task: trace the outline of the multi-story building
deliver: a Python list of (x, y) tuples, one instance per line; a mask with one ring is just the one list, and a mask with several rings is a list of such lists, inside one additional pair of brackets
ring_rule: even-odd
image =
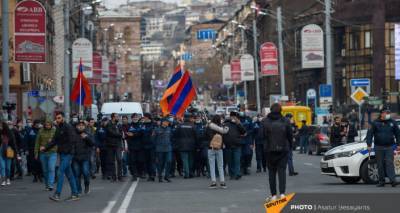
[(141, 49), (141, 53), (139, 53), (143, 56), (143, 60), (146, 61), (158, 61), (163, 56), (164, 52), (165, 49), (163, 44), (159, 42), (149, 42), (151, 43), (143, 44), (142, 43)]
[(100, 12), (99, 17), (99, 25), (101, 30), (98, 33), (99, 42), (106, 45), (99, 45), (98, 50), (106, 52), (110, 59), (117, 64), (120, 74), (120, 81), (114, 88), (114, 95), (122, 95), (125, 97), (113, 97), (113, 99), (126, 99), (136, 101), (141, 101), (142, 96), (141, 79), (141, 59), (140, 55), (141, 35), (141, 25), (142, 19), (139, 13), (135, 13), (134, 11), (117, 11), (119, 10), (113, 11), (109, 10), (109, 11)]

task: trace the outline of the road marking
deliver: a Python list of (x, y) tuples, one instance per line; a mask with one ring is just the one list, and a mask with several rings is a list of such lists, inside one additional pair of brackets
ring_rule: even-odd
[(133, 182), (125, 196), (125, 197), (121, 205), (118, 210), (118, 213), (126, 213), (130, 203), (133, 197), (134, 193), (139, 181), (139, 178), (137, 181)]
[(124, 190), (128, 184), (128, 182), (125, 182), (121, 188), (120, 189), (118, 193), (114, 195), (113, 199), (110, 201), (108, 203), (106, 207), (106, 208), (103, 209), (102, 213), (111, 213), (112, 211), (112, 210), (117, 202), (118, 199), (121, 195)]
[(314, 166), (313, 165), (312, 163), (304, 163), (304, 165), (310, 166)]

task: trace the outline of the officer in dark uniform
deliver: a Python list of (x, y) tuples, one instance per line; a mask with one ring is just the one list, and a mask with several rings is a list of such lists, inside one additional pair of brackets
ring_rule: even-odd
[(152, 137), (152, 133), (157, 124), (152, 121), (152, 117), (150, 113), (145, 113), (144, 116), (141, 121), (142, 142), (143, 150), (143, 155), (144, 169), (147, 173), (148, 177), (147, 181), (155, 181), (156, 170), (155, 159), (155, 145)]
[(241, 170), (243, 175), (248, 175), (250, 174), (249, 169), (251, 166), (251, 159), (252, 161), (254, 143), (253, 136), (253, 124), (251, 119), (243, 113), (243, 111), (239, 113), (240, 117), (240, 121), (242, 125), (245, 129), (246, 130), (246, 134), (241, 138), (241, 153), (242, 151), (241, 158)]
[(138, 177), (142, 177), (143, 167), (143, 161), (142, 142), (142, 138), (141, 123), (140, 125), (138, 114), (137, 116), (136, 114), (132, 116), (132, 121), (128, 128), (128, 130), (126, 134), (127, 135), (128, 157), (128, 162), (130, 172), (132, 176), (132, 181), (136, 181)]
[(194, 125), (189, 114), (185, 114), (184, 120), (183, 123), (178, 124), (175, 131), (174, 132), (175, 143), (176, 143), (183, 163), (183, 167), (184, 177), (185, 179), (194, 177), (193, 176), (193, 172), (194, 154), (196, 142), (196, 133)]
[(193, 115), (194, 119), (194, 123), (196, 134), (197, 141), (196, 142), (195, 163), (195, 172), (197, 177), (200, 177), (200, 175), (206, 176), (206, 170), (208, 174), (209, 169), (208, 158), (208, 148), (209, 142), (206, 135), (206, 128), (205, 124), (198, 113), (194, 113)]

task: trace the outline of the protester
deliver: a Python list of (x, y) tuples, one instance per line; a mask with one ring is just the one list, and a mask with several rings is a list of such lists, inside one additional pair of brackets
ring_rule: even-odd
[(36, 138), (35, 147), (34, 151), (35, 159), (40, 159), (43, 171), (45, 187), (47, 191), (52, 191), (54, 187), (55, 177), (55, 171), (57, 160), (57, 146), (55, 146), (46, 152), (40, 151), (40, 147), (46, 147), (51, 141), (54, 136), (55, 131), (50, 120), (46, 120), (44, 124), (44, 128), (39, 130)]
[(183, 164), (183, 167), (184, 179), (192, 178), (193, 176), (193, 160), (196, 142), (196, 133), (194, 125), (192, 121), (191, 120), (190, 115), (186, 114), (184, 118), (184, 122), (177, 125), (176, 129), (174, 132), (174, 137), (176, 141), (175, 141), (178, 147)]
[(229, 129), (228, 127), (224, 128), (222, 126), (222, 121), (220, 115), (215, 115), (212, 120), (207, 129), (207, 135), (209, 140), (208, 149), (208, 156), (210, 172), (211, 179), (211, 183), (208, 188), (217, 188), (216, 175), (216, 170), (215, 165), (217, 165), (220, 183), (220, 188), (226, 188), (225, 178), (223, 164), (223, 140), (222, 135), (228, 133)]
[(376, 120), (372, 122), (370, 127), (367, 133), (367, 141), (368, 151), (371, 152), (372, 150), (372, 143), (374, 143), (374, 148), (376, 160), (377, 160), (379, 181), (377, 187), (383, 187), (385, 184), (385, 176), (389, 177), (390, 183), (394, 188), (397, 184), (394, 163), (394, 157), (393, 146), (399, 145), (400, 141), (400, 131), (398, 126), (395, 121), (391, 117), (391, 113), (389, 109), (384, 107), (384, 108), (380, 110), (380, 115)]
[(269, 184), (270, 188), (271, 196), (267, 197), (266, 202), (269, 202), (277, 199), (276, 179), (276, 175), (278, 174), (279, 182), (279, 191), (280, 195), (279, 198), (284, 198), (286, 190), (286, 168), (288, 159), (289, 151), (292, 147), (292, 143), (293, 139), (292, 131), (289, 120), (283, 117), (281, 113), (282, 112), (282, 108), (280, 104), (273, 104), (271, 107), (271, 111), (268, 115), (263, 121), (263, 136), (265, 139), (265, 150), (267, 158), (267, 163), (269, 178)]
[(47, 152), (57, 145), (57, 151), (59, 155), (60, 163), (59, 162), (58, 176), (57, 187), (54, 195), (50, 197), (51, 200), (56, 201), (60, 201), (60, 196), (62, 191), (64, 180), (64, 176), (66, 176), (70, 185), (71, 191), (71, 196), (66, 200), (74, 201), (79, 199), (76, 183), (76, 180), (72, 171), (72, 162), (74, 150), (75, 142), (74, 134), (75, 134), (73, 127), (68, 124), (64, 119), (64, 114), (61, 112), (56, 112), (56, 120), (57, 126), (55, 134), (51, 142), (45, 146), (41, 146), (40, 149), (41, 152)]
[(302, 120), (302, 125), (300, 129), (299, 130), (300, 145), (300, 149), (299, 153), (301, 154), (305, 154), (308, 153), (309, 149), (309, 145), (308, 147), (309, 141), (309, 128), (305, 120)]
[(96, 133), (95, 139), (96, 153), (99, 157), (100, 161), (100, 166), (101, 170), (102, 178), (104, 181), (107, 177), (107, 163), (106, 165), (107, 156), (105, 144), (107, 139), (107, 135), (106, 130), (108, 123), (108, 118), (104, 117), (106, 118), (102, 118), (99, 128), (97, 128)]
[(330, 139), (332, 147), (335, 147), (341, 145), (342, 139), (341, 122), (339, 121), (341, 121), (339, 117), (335, 117), (334, 119), (334, 123), (331, 128), (330, 135)]
[(260, 173), (262, 171), (266, 172), (266, 158), (264, 150), (264, 142), (262, 136), (262, 130), (263, 130), (261, 121), (263, 117), (259, 116), (254, 119), (254, 129), (253, 133), (254, 135), (253, 137), (255, 142), (256, 162), (257, 162), (256, 169), (257, 167), (256, 173)]
[(251, 119), (247, 116), (246, 116), (244, 112), (240, 112), (239, 114), (241, 123), (245, 129), (246, 130), (246, 134), (241, 138), (241, 163), (240, 161), (241, 167), (241, 173), (244, 175), (249, 175), (250, 173), (249, 168), (251, 168), (251, 164), (253, 153), (254, 144), (253, 135), (253, 124)]
[(93, 136), (86, 130), (85, 121), (81, 120), (76, 124), (75, 135), (75, 151), (73, 159), (73, 170), (76, 180), (77, 191), (79, 195), (82, 194), (81, 175), (83, 175), (84, 181), (84, 193), (87, 194), (90, 192), (90, 180), (91, 176), (90, 171), (90, 161), (92, 150), (94, 146)]
[[(91, 147), (90, 160), (90, 174), (93, 180), (94, 179), (96, 178), (96, 174), (97, 168), (98, 167), (97, 162), (96, 147), (94, 146)], [(95, 119), (90, 117), (90, 118), (87, 119), (87, 130), (90, 135), (94, 138), (96, 134), (96, 123)]]
[(18, 151), (13, 133), (12, 132), (9, 128), (7, 123), (3, 121), (0, 126), (0, 135), (1, 133), (0, 142), (0, 174), (2, 178), (1, 179), (1, 186), (5, 186), (11, 184), (10, 176), (11, 178), (11, 166), (12, 158), (13, 160), (17, 154), (18, 156), (17, 149)]
[[(13, 180), (14, 178), (14, 174), (18, 174), (17, 175), (16, 179), (21, 179), (23, 178), (23, 174), (22, 155), (26, 146), (25, 144), (24, 137), (25, 133), (22, 120), (18, 118), (15, 126), (11, 125), (13, 134), (14, 134), (16, 145), (18, 148), (17, 153), (19, 153), (19, 156), (15, 155), (13, 159), (12, 160), (11, 171), (11, 175), (10, 179)], [(39, 167), (40, 169), (40, 164)], [(40, 173), (41, 175), (41, 170)]]
[(223, 140), (226, 148), (225, 149), (226, 158), (229, 169), (229, 175), (231, 179), (239, 180), (241, 177), (240, 169), (241, 149), (241, 138), (246, 134), (246, 130), (244, 128), (241, 124), (239, 118), (239, 113), (235, 112), (231, 112), (230, 117), (224, 124), (225, 127), (226, 125), (229, 129), (228, 133), (223, 135)]
[(207, 176), (209, 176), (209, 171), (208, 156), (208, 152), (209, 144), (210, 140), (207, 137), (206, 131), (207, 129), (198, 113), (194, 114), (194, 126), (196, 133), (196, 151), (194, 160), (195, 164), (195, 172), (197, 177), (200, 177), (200, 175)]
[[(289, 176), (294, 176), (298, 175), (298, 172), (295, 172), (294, 168), (293, 159), (293, 148), (289, 150), (288, 155), (288, 164)], [(293, 136), (297, 134), (297, 127), (294, 120), (293, 119), (293, 115), (289, 113), (285, 116), (290, 122), (290, 124)], [(293, 139), (292, 144), (294, 144), (294, 136)]]
[[(107, 165), (107, 174), (108, 178), (115, 182), (115, 181), (120, 180), (118, 181), (123, 181), (122, 176), (122, 155), (121, 157), (123, 147), (122, 138), (122, 133), (118, 125), (118, 114), (112, 112), (111, 117), (111, 121), (107, 123), (106, 132), (107, 138), (105, 142), (105, 147), (107, 155), (106, 159)], [(115, 167), (115, 162), (117, 163), (117, 167)]]
[(170, 126), (170, 122), (169, 120), (164, 118), (162, 121), (161, 126), (156, 127), (153, 134), (155, 145), (156, 156), (157, 170), (159, 182), (163, 182), (163, 172), (164, 174), (164, 180), (168, 182), (171, 182), (169, 178), (170, 172), (170, 167), (172, 155), (172, 140), (171, 142), (172, 134), (172, 130)]

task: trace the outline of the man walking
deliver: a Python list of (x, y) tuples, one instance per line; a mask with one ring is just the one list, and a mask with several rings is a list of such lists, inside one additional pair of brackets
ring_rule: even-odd
[[(112, 112), (111, 117), (111, 121), (107, 123), (106, 132), (107, 138), (105, 142), (105, 147), (107, 155), (106, 159), (107, 165), (106, 164), (108, 178), (111, 178), (114, 182), (118, 180), (122, 181), (122, 158), (121, 153), (123, 145), (122, 144), (122, 133), (118, 125), (119, 120), (118, 119), (118, 114)], [(117, 168), (115, 168), (115, 162), (117, 162)]]
[(395, 121), (391, 117), (390, 110), (384, 107), (380, 112), (380, 116), (373, 122), (372, 122), (367, 134), (367, 141), (368, 151), (371, 152), (372, 148), (372, 141), (374, 138), (374, 146), (375, 154), (378, 166), (379, 183), (378, 183), (377, 187), (383, 187), (385, 184), (385, 174), (389, 179), (393, 188), (398, 184), (396, 181), (394, 165), (394, 154), (393, 147), (399, 143), (400, 137), (400, 131), (398, 126)]
[(68, 200), (74, 201), (79, 199), (75, 178), (72, 171), (72, 160), (74, 152), (75, 141), (74, 136), (75, 133), (73, 128), (64, 120), (64, 115), (61, 111), (56, 114), (56, 122), (57, 126), (55, 134), (51, 142), (45, 147), (40, 147), (40, 151), (45, 152), (49, 151), (57, 144), (57, 151), (59, 155), (60, 163), (59, 162), (58, 176), (57, 187), (54, 195), (50, 197), (51, 200), (56, 201), (60, 201), (60, 196), (62, 191), (64, 179), (64, 175), (66, 176), (70, 185), (72, 195)]
[(280, 104), (273, 104), (271, 107), (271, 111), (268, 115), (263, 121), (263, 135), (265, 139), (264, 143), (265, 145), (264, 149), (266, 153), (267, 159), (267, 163), (269, 178), (269, 184), (270, 188), (271, 196), (266, 199), (266, 203), (277, 199), (276, 179), (276, 175), (278, 174), (279, 182), (279, 186), (280, 198), (285, 197), (286, 183), (286, 168), (288, 160), (289, 150), (292, 149), (292, 144), (293, 138), (292, 131), (289, 120), (283, 117), (281, 113), (282, 109)]

